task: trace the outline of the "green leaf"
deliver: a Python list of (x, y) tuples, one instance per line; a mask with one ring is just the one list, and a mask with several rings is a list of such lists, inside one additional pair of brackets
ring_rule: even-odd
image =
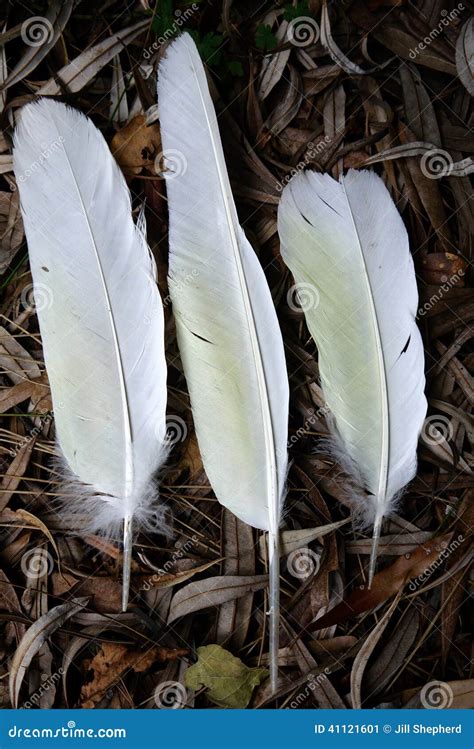
[(309, 8), (307, 0), (302, 0), (295, 6), (288, 4), (284, 6), (284, 20), (291, 21), (302, 16), (307, 16), (309, 12)]
[(162, 0), (156, 7), (159, 5), (159, 13), (155, 9), (155, 14), (152, 23), (152, 30), (155, 32), (157, 36), (163, 36), (168, 30), (168, 32), (173, 29), (174, 20), (173, 11), (173, 0)]
[(242, 77), (244, 73), (243, 67), (241, 62), (239, 61), (229, 61), (227, 65), (228, 71), (231, 75), (239, 77)]
[(277, 40), (269, 25), (262, 25), (262, 24), (257, 27), (255, 37), (255, 43), (258, 48), (264, 51), (270, 51), (277, 46)]
[(187, 687), (194, 690), (204, 687), (208, 689), (206, 696), (215, 704), (221, 707), (239, 709), (246, 708), (251, 698), (254, 688), (269, 676), (266, 668), (249, 668), (239, 659), (219, 645), (210, 645), (197, 648), (198, 661), (185, 672), (185, 682)]
[(216, 67), (220, 63), (222, 55), (221, 48), (224, 41), (223, 35), (212, 32), (213, 31), (206, 33), (202, 38), (197, 30), (188, 30), (195, 42), (201, 57), (203, 61), (212, 67)]

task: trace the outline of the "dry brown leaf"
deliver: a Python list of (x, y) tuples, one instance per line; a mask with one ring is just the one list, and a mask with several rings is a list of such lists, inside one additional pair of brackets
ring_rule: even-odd
[(471, 15), (467, 20), (461, 29), (457, 40), (455, 53), (457, 73), (461, 81), (470, 95), (474, 97), (474, 19)]
[(425, 685), (421, 690), (415, 689), (404, 690), (401, 695), (401, 699), (403, 707), (441, 709), (445, 708), (456, 709), (474, 709), (474, 679), (444, 682), (444, 681), (434, 679)]
[(51, 576), (53, 595), (60, 596), (67, 592), (73, 591), (75, 595), (86, 596), (91, 599), (96, 611), (106, 614), (111, 614), (116, 613), (121, 610), (121, 591), (122, 587), (120, 581), (106, 576), (101, 577), (97, 576), (78, 577), (65, 573), (55, 573)]
[[(167, 573), (163, 571), (158, 571), (157, 573), (149, 575), (138, 575), (134, 576), (132, 584), (141, 590), (149, 590), (153, 588), (160, 589), (164, 589), (173, 587), (187, 580), (200, 573), (205, 571), (220, 561), (218, 560), (213, 560), (197, 566), (192, 566), (187, 569), (180, 570), (174, 573)], [(190, 561), (184, 559), (181, 561)]]
[(176, 593), (173, 597), (168, 620), (168, 624), (185, 615), (205, 608), (217, 606), (240, 597), (250, 592), (256, 592), (266, 586), (268, 582), (268, 575), (256, 575), (252, 576), (218, 576), (191, 583)]
[(16, 84), (31, 74), (56, 44), (70, 17), (74, 4), (74, 0), (52, 0), (48, 5), (45, 16), (33, 16), (22, 25), (21, 34), (26, 44), (26, 49), (20, 60), (10, 73), (3, 86), (6, 89)]
[(0, 192), (0, 275), (5, 272), (22, 243), (24, 235), (23, 224), (20, 212), (19, 203), (19, 194), (17, 190), (6, 192)]
[(58, 71), (55, 76), (42, 86), (37, 93), (42, 96), (55, 96), (61, 94), (62, 90), (61, 83), (70, 93), (79, 91), (109, 62), (149, 26), (149, 20), (145, 19), (108, 37), (103, 41), (81, 53), (69, 63)]
[(0, 394), (0, 412), (4, 413), (11, 410), (18, 404), (30, 399), (36, 387), (36, 382), (27, 380), (19, 383), (9, 388), (2, 390)]
[(118, 131), (114, 136), (111, 143), (111, 151), (124, 173), (129, 176), (135, 176), (141, 173), (145, 167), (151, 168), (161, 150), (161, 140), (159, 127), (155, 124), (147, 125), (145, 115), (137, 115), (123, 128)]
[[(8, 611), (16, 616), (21, 615), (21, 608), (15, 588), (10, 582), (4, 572), (0, 568), (0, 609)], [(12, 621), (7, 623), (6, 632), (6, 643), (8, 644), (13, 634), (19, 644), (26, 631), (25, 625), (20, 622)]]
[(88, 599), (78, 598), (53, 608), (30, 626), (25, 633), (15, 652), (10, 668), (9, 685), (11, 702), (14, 708), (18, 708), (18, 700), (23, 679), (34, 655), (38, 653), (43, 644), (59, 627), (76, 613), (86, 606)]
[(450, 252), (442, 253), (431, 253), (421, 252), (420, 275), (427, 284), (433, 284), (438, 292), (439, 287), (448, 282), (450, 287), (464, 285), (466, 273), (468, 269), (468, 265), (464, 259), (460, 256)]
[(351, 700), (353, 709), (362, 709), (362, 696), (361, 694), (362, 680), (368, 661), (388, 624), (399, 602), (402, 592), (400, 590), (383, 617), (379, 620), (373, 630), (368, 634), (355, 658), (351, 672)]
[(4, 369), (6, 374), (12, 382), (16, 384), (27, 379), (38, 379), (42, 375), (38, 365), (31, 355), (8, 330), (0, 326), (0, 366)]
[(393, 596), (401, 592), (407, 583), (426, 572), (430, 565), (437, 561), (448, 546), (453, 534), (451, 533), (433, 538), (430, 542), (420, 545), (414, 552), (405, 554), (394, 563), (375, 575), (370, 589), (363, 586), (354, 590), (347, 599), (339, 604), (329, 612), (306, 628), (311, 632), (335, 624), (339, 624), (363, 612), (374, 608)]
[(17, 451), (4, 476), (0, 485), (0, 513), (4, 510), (8, 504), (11, 498), (16, 491), (30, 462), (36, 439), (36, 437), (30, 437), (27, 442), (20, 446)]
[[(222, 517), (222, 534), (223, 548), (226, 554), (223, 565), (223, 574), (233, 576), (246, 575), (251, 576), (255, 574), (255, 551), (253, 530), (248, 524), (241, 521), (225, 508)], [(251, 592), (235, 600), (220, 605), (217, 621), (217, 629), (216, 640), (218, 644), (230, 644), (238, 651), (244, 645), (250, 623), (254, 597)]]
[(126, 672), (132, 670), (136, 673), (143, 673), (152, 667), (155, 663), (168, 661), (183, 657), (189, 653), (188, 649), (179, 648), (171, 650), (163, 647), (155, 646), (143, 651), (139, 651), (120, 644), (103, 642), (99, 651), (93, 658), (87, 670), (93, 674), (90, 681), (82, 686), (80, 700), (82, 709), (90, 709), (95, 707), (109, 689), (119, 681)]

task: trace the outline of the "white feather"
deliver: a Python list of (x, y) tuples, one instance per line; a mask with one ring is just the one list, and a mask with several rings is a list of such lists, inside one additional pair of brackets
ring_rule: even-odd
[(366, 522), (379, 526), (383, 516), (391, 510), (396, 497), (415, 473), (417, 442), (426, 412), (423, 345), (415, 320), (418, 298), (414, 269), (405, 227), (381, 179), (375, 173), (351, 171), (339, 183), (328, 175), (306, 172), (295, 177), (284, 190), (279, 208), (278, 219), (282, 255), (298, 284), (309, 284), (314, 291), (314, 303), (304, 309), (308, 327), (318, 347), (321, 379), (325, 398), (335, 422), (335, 435), (350, 460), (355, 481), (368, 495), (360, 496), (356, 509)]
[[(282, 338), (270, 292), (262, 269), (239, 223), (228, 177), (215, 113), (202, 64), (194, 43), (188, 34), (183, 34), (169, 48), (159, 67), (158, 94), (161, 129), (165, 158), (170, 220), (169, 286), (176, 323), (179, 347), (190, 395), (196, 432), (206, 472), (218, 500), (244, 522), (270, 533), (272, 555), (281, 515), (287, 467), (288, 384)], [(277, 601), (272, 597), (271, 608), (275, 614)], [(278, 578), (277, 561), (273, 561), (273, 571)]]
[(157, 520), (153, 478), (166, 457), (165, 437), (166, 377), (162, 305), (156, 283), (156, 269), (141, 228), (135, 227), (132, 218), (130, 196), (123, 177), (102, 136), (89, 119), (69, 107), (48, 99), (24, 107), (15, 135), (14, 168), (19, 188), (46, 366), (51, 387), (58, 447), (66, 463), (65, 478), (73, 480), (74, 491), (66, 491), (65, 513), (79, 514), (87, 530), (116, 536), (125, 520), (133, 519), (148, 526)]

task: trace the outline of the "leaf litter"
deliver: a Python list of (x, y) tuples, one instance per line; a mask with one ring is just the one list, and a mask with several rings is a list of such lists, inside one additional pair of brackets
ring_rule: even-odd
[[(473, 20), (451, 2), (443, 15), (427, 6), (379, 0), (338, 5), (316, 1), (268, 5), (263, 15), (247, 0), (238, 4), (199, 6), (185, 21), (207, 63), (240, 218), (268, 276), (285, 340), (292, 395), (289, 440), (291, 462), (283, 537), (281, 674), (277, 698), (270, 696), (266, 677), (266, 540), (218, 506), (200, 460), (178, 353), (166, 284), (167, 210), (155, 100), (155, 68), (166, 46), (159, 40), (185, 3), (169, 2), (170, 18), (141, 4), (109, 3), (98, 18), (70, 3), (50, 3), (44, 43), (32, 47), (25, 41), (29, 15), (23, 7), (11, 7), (1, 34), (0, 235), (1, 310), (0, 331), (0, 458), (2, 465), (0, 504), (0, 698), (7, 707), (33, 699), (36, 707), (166, 707), (159, 691), (172, 682), (184, 707), (418, 707), (431, 683), (446, 688), (454, 707), (473, 707), (467, 608), (473, 527), (472, 382), (472, 238), (473, 214), (470, 176), (474, 170), (472, 126)], [(87, 113), (101, 129), (127, 179), (137, 212), (145, 201), (149, 240), (160, 270), (160, 286), (165, 308), (171, 413), (186, 425), (160, 489), (174, 517), (174, 537), (140, 536), (135, 547), (131, 605), (128, 614), (119, 614), (121, 549), (98, 538), (80, 538), (58, 521), (52, 501), (58, 489), (53, 463), (54, 429), (35, 306), (22, 223), (11, 160), (12, 128), (21, 107), (38, 94), (55, 96)], [(420, 441), (418, 474), (406, 491), (398, 514), (385, 522), (376, 577), (370, 590), (366, 586), (370, 540), (350, 524), (350, 489), (340, 468), (317, 445), (328, 429), (318, 378), (317, 355), (302, 313), (291, 297), (292, 280), (280, 259), (275, 214), (279, 196), (292, 175), (307, 168), (339, 174), (348, 168), (372, 168), (384, 177), (406, 225), (415, 262), (420, 297), (418, 319), (425, 345), (429, 412)], [(49, 691), (37, 679), (41, 671), (48, 677)], [(298, 22), (307, 25), (299, 37)]]

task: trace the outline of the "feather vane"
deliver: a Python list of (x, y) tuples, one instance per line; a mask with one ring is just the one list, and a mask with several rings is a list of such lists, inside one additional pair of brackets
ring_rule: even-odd
[[(415, 474), (417, 443), (426, 412), (423, 345), (415, 320), (418, 298), (414, 269), (405, 227), (382, 180), (374, 173), (351, 171), (338, 182), (328, 175), (306, 172), (295, 177), (284, 190), (279, 208), (278, 221), (282, 255), (298, 284), (310, 284), (318, 301), (304, 310), (308, 327), (318, 348), (321, 382), (325, 398), (333, 418), (333, 435), (341, 453), (347, 456), (355, 486), (359, 488), (355, 510), (365, 523), (374, 525), (374, 535), (378, 538), (382, 518), (392, 510), (400, 492)], [(371, 575), (375, 560), (372, 554)]]
[(124, 605), (128, 594), (128, 567), (131, 548), (132, 521), (148, 527), (164, 521), (157, 503), (153, 478), (165, 459), (166, 364), (164, 354), (163, 311), (156, 283), (156, 268), (144, 236), (143, 219), (136, 227), (132, 218), (130, 196), (124, 179), (99, 131), (84, 115), (62, 104), (44, 99), (24, 107), (15, 135), (14, 160), (35, 291), (47, 290), (48, 303), (37, 306), (45, 360), (52, 394), (58, 450), (63, 457), (63, 478), (73, 484), (65, 493), (64, 515), (80, 516), (83, 530), (115, 536), (125, 527), (127, 562), (125, 566)]

